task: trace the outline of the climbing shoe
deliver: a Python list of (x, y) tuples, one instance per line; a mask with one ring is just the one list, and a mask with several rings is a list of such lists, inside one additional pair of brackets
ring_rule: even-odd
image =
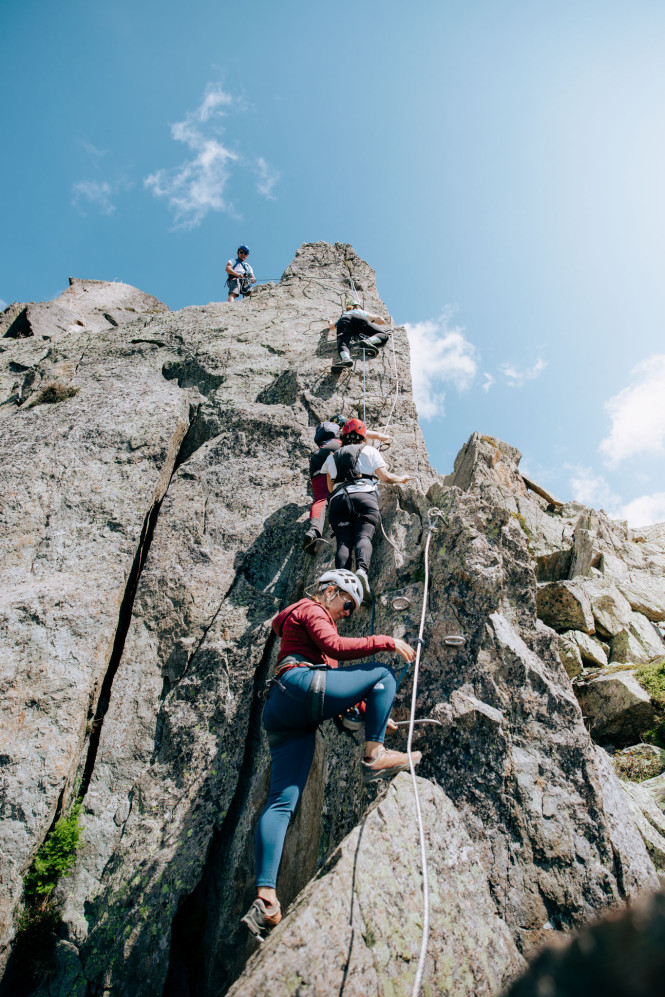
[(305, 532), (303, 539), (303, 548), (307, 553), (314, 554), (316, 553), (316, 549), (317, 541), (322, 538), (316, 529), (310, 528)]
[(364, 336), (360, 336), (359, 339), (358, 345), (360, 349), (365, 351), (366, 357), (371, 358), (378, 356), (378, 348), (370, 339)]
[[(388, 779), (400, 772), (409, 768), (408, 753), (399, 752), (381, 747), (374, 758), (370, 761), (361, 761), (361, 767), (365, 784), (384, 779)], [(412, 753), (414, 765), (418, 764), (421, 759), (421, 751), (416, 751)]]
[(278, 901), (272, 906), (267, 905), (263, 898), (257, 897), (246, 914), (240, 920), (245, 923), (249, 930), (258, 940), (262, 942), (272, 929), (278, 925), (282, 918), (280, 905)]
[(373, 596), (370, 587), (367, 574), (364, 568), (361, 567), (356, 569), (356, 574), (361, 583), (363, 590), (363, 603), (366, 604), (371, 603)]

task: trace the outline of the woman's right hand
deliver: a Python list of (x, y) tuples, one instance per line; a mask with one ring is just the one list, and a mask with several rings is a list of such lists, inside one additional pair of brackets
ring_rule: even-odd
[(416, 658), (416, 650), (403, 640), (395, 637), (395, 651), (402, 656), (403, 659), (407, 662), (411, 662)]

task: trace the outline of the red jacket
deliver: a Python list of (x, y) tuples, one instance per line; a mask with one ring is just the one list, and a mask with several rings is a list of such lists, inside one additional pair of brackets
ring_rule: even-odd
[(364, 638), (348, 638), (340, 637), (330, 614), (325, 607), (308, 598), (304, 598), (279, 613), (272, 622), (272, 628), (281, 639), (278, 662), (288, 655), (297, 654), (304, 656), (310, 664), (326, 664), (336, 669), (339, 660), (358, 660), (369, 652), (395, 649), (395, 639), (389, 636), (377, 635)]

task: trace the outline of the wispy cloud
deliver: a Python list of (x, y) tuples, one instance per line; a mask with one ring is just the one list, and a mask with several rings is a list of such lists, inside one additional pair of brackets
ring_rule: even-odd
[(484, 381), (482, 387), (483, 391), (488, 392), (491, 387), (495, 382), (494, 376), (487, 372), (483, 372)]
[(665, 354), (654, 354), (631, 370), (631, 383), (625, 388), (606, 402), (605, 408), (611, 418), (611, 427), (608, 435), (601, 442), (599, 448), (604, 457), (606, 465), (611, 468), (617, 467), (622, 461), (638, 454), (665, 454)]
[(171, 134), (174, 140), (185, 144), (194, 155), (178, 166), (153, 172), (144, 181), (145, 187), (157, 197), (166, 198), (177, 228), (192, 229), (199, 225), (210, 211), (232, 211), (232, 205), (226, 194), (232, 166), (243, 164), (258, 176), (257, 189), (265, 198), (274, 199), (273, 190), (280, 176), (263, 158), (247, 159), (220, 140), (224, 130), (221, 123), (230, 110), (243, 110), (244, 106), (241, 100), (224, 91), (218, 84), (208, 84), (199, 107), (186, 115), (185, 119), (171, 125)]
[(450, 382), (459, 392), (468, 388), (476, 375), (478, 366), (476, 348), (465, 337), (463, 327), (449, 328), (449, 314), (445, 313), (436, 321), (425, 321), (417, 323), (405, 323), (411, 349), (411, 370), (413, 381), (414, 398), (420, 418), (431, 419), (444, 414), (445, 392), (442, 387)]
[(8, 306), (7, 302), (0, 298), (0, 310), (5, 310)]
[(73, 194), (72, 204), (85, 214), (91, 209), (105, 215), (110, 215), (117, 209), (112, 199), (121, 189), (128, 185), (117, 182), (86, 180), (73, 183), (72, 190)]
[(504, 363), (499, 366), (499, 373), (503, 376), (509, 387), (521, 387), (525, 383), (538, 377), (546, 367), (548, 363), (539, 357), (533, 365), (533, 366), (521, 369), (510, 363)]
[(567, 469), (572, 472), (569, 482), (573, 498), (580, 503), (595, 508), (602, 508), (610, 515), (616, 516), (619, 512), (621, 500), (604, 477), (595, 471), (591, 467), (578, 465), (567, 465)]
[(84, 138), (79, 138), (77, 142), (92, 159), (98, 161), (107, 155), (107, 150), (101, 150), (88, 140)]
[(619, 518), (626, 519), (631, 527), (635, 528), (665, 522), (665, 492), (658, 492), (639, 497), (624, 505), (620, 511)]
[(257, 191), (271, 201), (275, 199), (272, 192), (275, 185), (280, 178), (280, 174), (272, 169), (262, 157), (258, 157), (256, 161), (255, 171), (258, 176)]

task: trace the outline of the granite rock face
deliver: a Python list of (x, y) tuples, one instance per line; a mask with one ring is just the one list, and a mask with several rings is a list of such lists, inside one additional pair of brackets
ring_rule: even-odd
[[(216, 303), (171, 313), (149, 296), (120, 285), (77, 281), (56, 302), (28, 308), (30, 333), (3, 337), (0, 356), (5, 555), (0, 599), (3, 613), (3, 790), (2, 858), (4, 958), (9, 952), (23, 875), (58, 813), (83, 796), (83, 843), (73, 873), (57, 887), (61, 916), (51, 976), (31, 984), (34, 995), (168, 995), (260, 992), (271, 972), (271, 992), (297, 994), (305, 979), (317, 994), (338, 993), (346, 966), (345, 993), (391, 993), (392, 979), (411, 980), (419, 926), (417, 857), (407, 779), (398, 780), (381, 801), (361, 784), (359, 739), (323, 725), (307, 789), (288, 835), (277, 889), (284, 908), (299, 899), (260, 955), (237, 921), (252, 900), (253, 831), (267, 792), (269, 758), (260, 727), (263, 690), (278, 651), (269, 625), (275, 611), (300, 597), (332, 559), (330, 546), (312, 560), (300, 550), (309, 505), (307, 467), (314, 426), (334, 412), (363, 416), (363, 369), (331, 374), (335, 345), (325, 320), (339, 313), (350, 291), (388, 319), (370, 268), (349, 246), (303, 245), (281, 279), (238, 304)], [(613, 636), (630, 625), (631, 612), (660, 620), (658, 576), (665, 561), (664, 535), (655, 528), (638, 542), (627, 530), (573, 504), (554, 507), (523, 483), (516, 449), (474, 433), (445, 480), (431, 469), (412, 401), (407, 336), (396, 328), (392, 343), (367, 367), (366, 423), (394, 435), (386, 455), (390, 468), (413, 476), (408, 486), (381, 487), (380, 507), (389, 545), (378, 533), (371, 573), (377, 594), (375, 632), (415, 638), (423, 592), (423, 547), (430, 531), (430, 598), (417, 716), (438, 721), (418, 728), (420, 786), (435, 884), (429, 978), (430, 993), (493, 993), (509, 982), (541, 941), (657, 884), (656, 873), (628, 800), (607, 758), (594, 747), (560, 655), (561, 635), (538, 616), (539, 594), (550, 584), (574, 593), (583, 609), (583, 632)], [(335, 975), (325, 982), (321, 968), (330, 906), (342, 917), (355, 910), (359, 928), (337, 921)], [(613, 597), (602, 633), (594, 613), (594, 589)], [(395, 718), (407, 718), (411, 687), (407, 677), (396, 701)], [(368, 634), (367, 611), (343, 626), (346, 634)], [(627, 576), (604, 557), (620, 546), (626, 547)], [(22, 970), (11, 962), (5, 978), (5, 992)], [(449, 634), (465, 635), (463, 648), (446, 645)], [(390, 743), (403, 747), (403, 728)], [(444, 940), (454, 937), (452, 961)]]
[[(335, 850), (317, 879), (304, 890), (287, 917), (250, 961), (240, 980), (228, 992), (235, 997), (249, 997), (261, 993), (287, 997), (303, 991), (320, 996), (342, 992), (352, 997), (383, 993), (410, 993), (422, 938), (422, 896), (418, 837), (410, 776), (404, 772), (396, 778), (384, 796)], [(430, 993), (458, 997), (481, 997), (496, 994), (521, 971), (524, 962), (504, 921), (497, 915), (480, 859), (451, 801), (434, 783), (418, 778), (431, 881), (430, 930), (425, 976)], [(312, 946), (312, 933), (326, 936), (325, 945)]]

